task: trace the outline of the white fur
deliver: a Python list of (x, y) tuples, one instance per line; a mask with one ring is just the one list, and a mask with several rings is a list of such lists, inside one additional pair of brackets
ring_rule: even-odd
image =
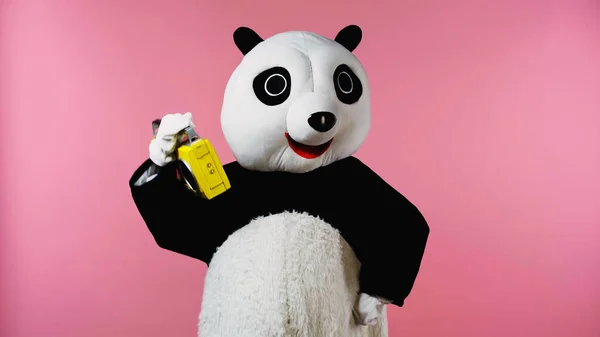
[(205, 280), (198, 336), (205, 337), (387, 337), (387, 320), (384, 307), (381, 317), (371, 326), (356, 325), (354, 311), (358, 301), (358, 279), (359, 263), (352, 250), (335, 229), (323, 221), (310, 215), (287, 212), (256, 219), (230, 236), (214, 255)]
[[(302, 173), (321, 167), (354, 154), (366, 139), (370, 126), (370, 92), (367, 77), (360, 62), (352, 53), (336, 42), (317, 34), (306, 32), (293, 31), (278, 34), (259, 44), (246, 55), (231, 76), (225, 91), (221, 117), (222, 128), (228, 144), (238, 162), (247, 169), (266, 171), (284, 171)], [(276, 106), (266, 106), (257, 99), (253, 91), (252, 82), (256, 75), (273, 66), (284, 66), (291, 74), (291, 95), (284, 103)], [(336, 67), (342, 63), (347, 64), (362, 82), (363, 93), (359, 101), (350, 105), (343, 104), (336, 97), (333, 80), (333, 74)], [(291, 150), (285, 137), (285, 131), (295, 140), (306, 145), (318, 145), (334, 138), (332, 145), (326, 153), (315, 159), (306, 159), (299, 156)], [(320, 133), (309, 127), (307, 120), (310, 114), (319, 111), (329, 111), (338, 118), (335, 128), (325, 133)]]

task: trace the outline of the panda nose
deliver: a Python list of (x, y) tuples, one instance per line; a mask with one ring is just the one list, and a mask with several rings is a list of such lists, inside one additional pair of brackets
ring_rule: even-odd
[(308, 124), (315, 130), (319, 132), (326, 132), (330, 130), (335, 126), (336, 122), (336, 118), (334, 114), (330, 112), (325, 111), (322, 111), (311, 114), (308, 120)]

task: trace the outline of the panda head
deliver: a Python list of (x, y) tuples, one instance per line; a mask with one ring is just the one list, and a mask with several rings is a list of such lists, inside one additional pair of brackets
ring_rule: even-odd
[(358, 26), (348, 26), (340, 31), (334, 40), (309, 32), (292, 31), (278, 34), (264, 40), (250, 28), (239, 27), (233, 35), (235, 43), (244, 56), (230, 78), (225, 91), (221, 117), (222, 129), (227, 142), (239, 164), (248, 169), (260, 171), (283, 171), (297, 173), (307, 172), (350, 156), (356, 152), (365, 140), (370, 128), (370, 92), (366, 74), (361, 64), (352, 52), (361, 41), (362, 33)]

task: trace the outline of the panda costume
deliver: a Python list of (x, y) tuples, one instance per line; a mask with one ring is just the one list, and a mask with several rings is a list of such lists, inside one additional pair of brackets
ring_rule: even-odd
[[(347, 26), (333, 40), (308, 32), (293, 31), (278, 34), (264, 40), (250, 28), (240, 27), (233, 34), (235, 44), (244, 56), (227, 84), (221, 115), (222, 131), (237, 161), (223, 165), (231, 183), (229, 190), (211, 200), (195, 196), (179, 179), (177, 160), (173, 157), (176, 133), (193, 124), (190, 113), (165, 115), (150, 148), (150, 158), (137, 169), (130, 181), (132, 196), (143, 219), (160, 247), (206, 262), (209, 266), (206, 277), (199, 327), (201, 337), (387, 336), (386, 303), (402, 306), (412, 287), (419, 270), (429, 232), (425, 219), (416, 207), (358, 159), (352, 156), (364, 142), (370, 128), (370, 91), (365, 71), (353, 52), (363, 38), (359, 26)], [(176, 212), (181, 209), (191, 209), (195, 212)]]

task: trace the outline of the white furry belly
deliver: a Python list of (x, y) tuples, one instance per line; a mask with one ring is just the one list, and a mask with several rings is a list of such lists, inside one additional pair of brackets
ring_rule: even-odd
[(199, 337), (320, 337), (387, 336), (387, 323), (384, 315), (380, 324), (371, 327), (355, 326), (352, 311), (357, 300), (359, 263), (352, 250), (335, 229), (323, 221), (307, 214), (286, 212), (256, 219), (230, 236), (214, 255), (206, 276), (199, 327)]

